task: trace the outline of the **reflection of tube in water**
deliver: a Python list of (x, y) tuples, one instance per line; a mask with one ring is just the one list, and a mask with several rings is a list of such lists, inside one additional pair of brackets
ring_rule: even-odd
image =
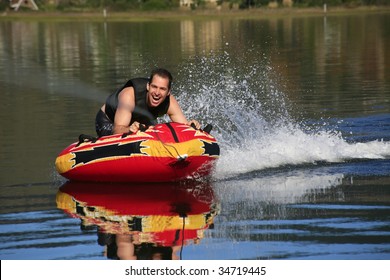
[(110, 258), (130, 258), (145, 259), (149, 258), (164, 259), (169, 256), (175, 258), (176, 254), (185, 243), (191, 242), (196, 243), (203, 238), (203, 232), (213, 224), (213, 218), (219, 213), (219, 206), (215, 199), (212, 187), (208, 184), (143, 184), (137, 185), (121, 184), (117, 185), (67, 182), (59, 190), (57, 194), (57, 207), (73, 217), (81, 220), (83, 229), (98, 228), (98, 243), (106, 248), (106, 255)]

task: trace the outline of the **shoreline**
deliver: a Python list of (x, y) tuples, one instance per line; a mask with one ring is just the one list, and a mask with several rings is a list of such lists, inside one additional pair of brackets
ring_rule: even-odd
[(226, 18), (245, 19), (262, 19), (282, 17), (290, 17), (331, 16), (336, 16), (366, 14), (390, 13), (390, 6), (365, 6), (361, 7), (348, 8), (344, 7), (328, 7), (325, 12), (323, 7), (309, 8), (260, 8), (244, 10), (219, 10), (215, 9), (189, 10), (149, 11), (110, 12), (98, 11), (57, 12), (35, 11), (5, 11), (0, 16), (0, 20), (28, 20), (51, 21), (136, 21), (149, 21), (199, 19), (222, 19)]

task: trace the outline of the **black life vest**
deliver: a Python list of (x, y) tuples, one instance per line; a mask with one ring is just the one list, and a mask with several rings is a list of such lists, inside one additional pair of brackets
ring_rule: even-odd
[(144, 78), (135, 78), (128, 81), (120, 88), (106, 99), (105, 108), (105, 112), (109, 119), (113, 122), (118, 105), (118, 96), (121, 91), (125, 88), (130, 87), (134, 87), (135, 97), (135, 108), (132, 114), (131, 121), (129, 125), (136, 121), (143, 124), (148, 125), (153, 125), (157, 123), (157, 118), (162, 116), (166, 114), (168, 110), (170, 104), (170, 100), (169, 96), (158, 106), (154, 108), (150, 108), (147, 104), (147, 91), (146, 86), (150, 79)]

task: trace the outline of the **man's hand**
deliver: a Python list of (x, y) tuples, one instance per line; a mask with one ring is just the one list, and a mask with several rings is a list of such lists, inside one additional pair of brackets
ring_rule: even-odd
[(200, 123), (199, 122), (195, 120), (190, 120), (192, 121), (187, 122), (187, 125), (191, 126), (193, 124), (194, 125), (196, 129), (200, 129)]
[(140, 123), (135, 121), (135, 122), (131, 124), (129, 128), (129, 132), (135, 133), (139, 131), (140, 127)]

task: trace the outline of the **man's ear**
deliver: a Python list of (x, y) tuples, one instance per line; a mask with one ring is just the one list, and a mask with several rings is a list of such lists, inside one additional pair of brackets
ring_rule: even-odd
[(149, 81), (146, 86), (147, 91), (149, 91), (149, 87), (150, 89)]

